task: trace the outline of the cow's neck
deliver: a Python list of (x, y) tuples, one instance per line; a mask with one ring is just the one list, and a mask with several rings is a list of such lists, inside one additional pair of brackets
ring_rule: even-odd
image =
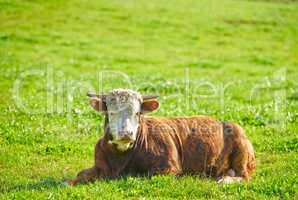
[(147, 137), (148, 129), (146, 125), (145, 120), (143, 116), (141, 116), (140, 119), (140, 124), (138, 130), (137, 137), (135, 142), (133, 148), (136, 152), (137, 149), (138, 151), (142, 150), (146, 150), (148, 148), (147, 145), (148, 147), (147, 141)]
[(143, 117), (141, 117), (140, 120), (140, 126), (139, 126), (137, 135), (136, 140), (131, 148), (126, 151), (119, 151), (116, 146), (116, 144), (112, 144), (108, 142), (113, 138), (111, 138), (111, 134), (109, 133), (109, 129), (107, 125), (108, 121), (106, 119), (105, 124), (105, 133), (104, 138), (106, 142), (107, 148), (107, 160), (113, 172), (112, 172), (114, 176), (118, 176), (124, 171), (127, 166), (131, 164), (131, 161), (134, 156), (139, 152), (147, 149), (147, 128), (145, 123), (143, 123)]

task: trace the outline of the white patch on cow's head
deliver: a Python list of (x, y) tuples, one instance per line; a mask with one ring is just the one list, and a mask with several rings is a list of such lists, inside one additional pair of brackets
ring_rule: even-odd
[(139, 126), (140, 114), (141, 110), (142, 96), (138, 93), (131, 90), (117, 89), (109, 93), (106, 97), (105, 103), (106, 103), (108, 119), (108, 126), (111, 134), (113, 138), (111, 142), (117, 144), (118, 148), (122, 150), (122, 151), (128, 149), (131, 145), (136, 139), (137, 133)]
[(159, 106), (156, 96), (144, 97), (144, 102), (142, 96), (137, 92), (127, 89), (116, 89), (105, 95), (89, 95), (91, 98), (90, 103), (93, 108), (98, 111), (105, 112), (108, 118), (107, 125), (109, 130), (109, 134), (113, 137), (109, 142), (110, 143), (115, 144), (120, 151), (125, 151), (132, 147), (135, 140), (136, 140), (139, 126), (140, 126), (140, 115), (143, 113), (147, 113), (156, 110)]

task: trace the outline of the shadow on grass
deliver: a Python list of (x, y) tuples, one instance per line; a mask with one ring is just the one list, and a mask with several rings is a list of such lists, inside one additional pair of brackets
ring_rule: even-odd
[[(0, 188), (0, 192), (5, 193), (17, 192), (22, 191), (43, 191), (56, 189), (68, 187), (65, 183), (65, 179), (56, 179), (51, 177), (47, 177), (37, 182), (27, 182), (19, 184), (12, 186), (8, 186), (5, 188)], [(142, 182), (143, 181), (152, 181), (153, 176), (154, 177), (160, 177), (158, 176), (137, 175), (133, 175), (129, 174), (130, 175), (127, 175), (112, 179), (104, 179), (98, 180), (95, 182), (99, 181), (107, 183), (112, 183), (117, 185), (122, 188), (123, 182), (125, 182), (125, 188), (130, 187), (130, 178), (135, 178)], [(185, 177), (190, 176), (198, 178), (203, 178), (204, 176), (191, 175), (189, 174), (190, 175), (172, 176), (172, 177), (176, 179), (179, 179)], [(77, 185), (83, 185), (94, 184), (94, 182), (89, 182), (91, 183), (81, 183)]]
[(65, 183), (64, 185), (64, 180), (58, 180), (51, 177), (47, 177), (47, 178), (41, 180), (37, 182), (19, 184), (8, 188), (3, 191), (6, 192), (15, 192), (23, 190), (31, 191), (29, 190), (39, 191), (43, 191), (43, 190), (59, 188), (66, 187)]

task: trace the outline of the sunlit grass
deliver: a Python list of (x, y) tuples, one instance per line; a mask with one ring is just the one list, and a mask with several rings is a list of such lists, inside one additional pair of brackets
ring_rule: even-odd
[[(4, 199), (19, 198), (41, 198), (58, 199), (62, 198), (107, 199), (131, 198), (230, 199), (298, 199), (298, 132), (297, 72), (298, 59), (298, 4), (294, 1), (235, 1), (231, 0), (173, 1), (122, 1), (118, 0), (106, 1), (14, 1), (0, 0), (0, 188), (0, 197)], [(96, 113), (89, 107), (86, 92), (90, 90), (107, 90), (119, 87), (128, 87), (147, 94), (159, 93), (161, 108), (152, 115), (165, 116), (183, 116), (206, 114), (225, 121), (235, 121), (242, 125), (255, 148), (257, 157), (257, 170), (251, 182), (224, 186), (217, 185), (214, 180), (205, 177), (191, 176), (178, 177), (160, 176), (151, 178), (137, 177), (128, 177), (117, 180), (106, 180), (76, 187), (67, 187), (62, 183), (65, 179), (74, 177), (79, 170), (89, 167), (93, 164), (94, 145), (102, 133), (103, 116)], [(23, 78), (19, 96), (26, 109), (20, 107), (15, 98), (15, 82), (27, 73), (37, 73)]]

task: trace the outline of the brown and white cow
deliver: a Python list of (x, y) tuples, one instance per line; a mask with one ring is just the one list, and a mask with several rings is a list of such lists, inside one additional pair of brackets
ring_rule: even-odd
[(91, 106), (97, 111), (102, 112), (105, 116), (104, 135), (97, 143), (95, 149), (95, 162), (93, 167), (81, 171), (74, 179), (67, 181), (68, 185), (74, 185), (78, 183), (85, 183), (99, 179), (112, 178), (128, 175), (146, 175), (150, 176), (158, 174), (171, 174), (175, 175), (192, 174), (199, 174), (211, 176), (217, 179), (219, 183), (228, 183), (241, 180), (249, 180), (252, 172), (254, 171), (256, 164), (253, 147), (249, 140), (246, 137), (242, 128), (238, 125), (234, 123), (224, 123), (207, 116), (181, 117), (151, 117), (145, 116), (146, 113), (154, 111), (160, 106), (155, 96), (142, 96), (137, 92), (126, 89), (116, 89), (105, 95), (95, 95), (89, 94)]

